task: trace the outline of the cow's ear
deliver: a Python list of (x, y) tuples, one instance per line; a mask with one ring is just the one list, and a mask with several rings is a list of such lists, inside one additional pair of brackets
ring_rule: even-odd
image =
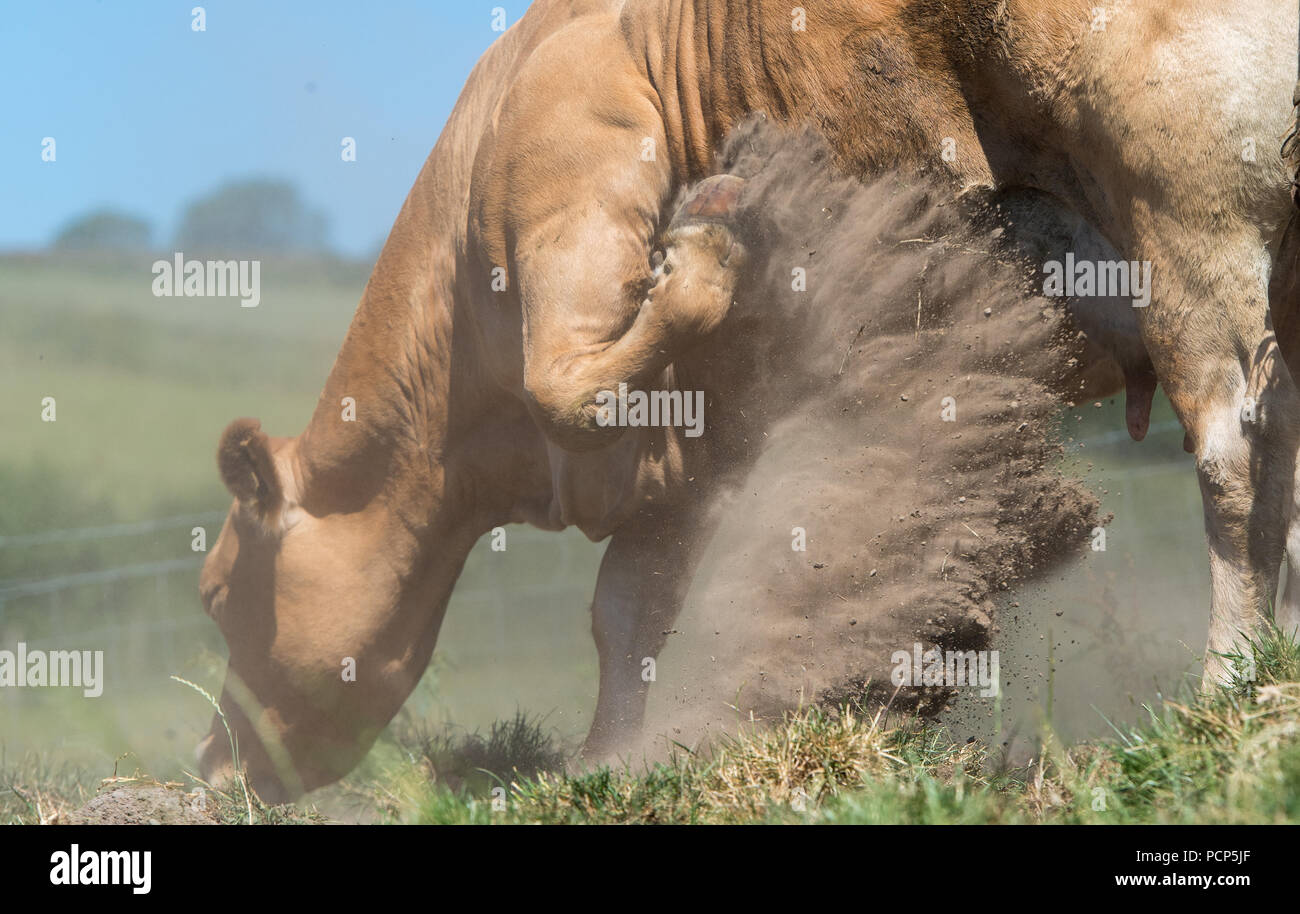
[(217, 460), (222, 480), (230, 491), (242, 504), (256, 506), (264, 518), (277, 512), (284, 503), (284, 492), (282, 483), (278, 476), (269, 438), (261, 429), (259, 420), (242, 417), (234, 421), (223, 432), (218, 449)]

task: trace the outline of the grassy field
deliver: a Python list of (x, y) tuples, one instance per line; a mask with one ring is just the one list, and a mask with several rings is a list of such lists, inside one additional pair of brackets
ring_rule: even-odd
[[(0, 257), (0, 587), (0, 645), (104, 650), (107, 668), (104, 696), (86, 700), (70, 690), (0, 690), (0, 766), (22, 796), (46, 789), (56, 806), (117, 772), (182, 781), (211, 713), (202, 698), (169, 678), (177, 674), (215, 691), (221, 682), (225, 643), (199, 607), (190, 528), (204, 525), (211, 542), (229, 500), (216, 475), (213, 452), (220, 430), (235, 416), (257, 415), (271, 434), (297, 434), (311, 412), (365, 282), (368, 265), (265, 261), (261, 307), (242, 310), (234, 299), (154, 298), (148, 256), (128, 263), (40, 255)], [(1137, 447), (1123, 433), (1122, 403), (1083, 404), (1062, 414), (1072, 467), (1097, 488), (1109, 513), (1107, 552), (1091, 554), (1014, 597), (1003, 613), (999, 650), (1016, 661), (996, 717), (978, 701), (959, 706), (936, 728), (853, 726), (809, 713), (772, 738), (799, 741), (816, 734), (888, 753), (863, 764), (862, 776), (895, 778), (915, 769), (917, 787), (997, 799), (1016, 765), (1043, 757), (1040, 747), (1100, 738), (1116, 727), (1151, 726), (1148, 704), (1165, 720), (1164, 696), (1183, 694), (1204, 643), (1208, 586), (1198, 492), (1176, 425), (1162, 399), (1149, 440)], [(424, 794), (431, 770), (483, 799), (473, 771), (519, 757), (521, 739), (547, 761), (520, 770), (554, 771), (554, 752), (567, 759), (585, 731), (595, 699), (596, 660), (586, 611), (603, 547), (579, 536), (518, 528), (506, 557), (475, 549), (454, 594), (433, 663), (420, 686), (359, 771), (339, 787), (310, 798), (331, 817), (424, 820), (471, 815), (453, 790)], [(628, 773), (531, 781), (511, 798), (511, 816), (548, 821), (568, 815), (570, 789), (603, 797), (578, 817), (638, 819), (635, 796), (677, 783), (683, 793), (655, 816), (715, 820), (723, 814), (707, 800), (724, 768), (681, 755), (645, 778)], [(817, 790), (816, 816), (866, 817), (847, 800), (850, 781)], [(979, 754), (980, 781), (943, 781), (936, 772), (961, 770)], [(4, 815), (28, 819), (35, 813), (10, 793)], [(57, 422), (41, 422), (42, 398), (56, 398)], [(777, 804), (752, 815), (781, 818), (791, 811)], [(853, 802), (884, 804), (885, 795), (866, 792)], [(908, 757), (896, 772), (886, 756)]]
[[(1112, 738), (1066, 746), (1049, 729), (1040, 733), (1037, 757), (1027, 766), (1011, 767), (981, 742), (952, 743), (943, 729), (915, 719), (891, 720), (883, 709), (869, 714), (852, 707), (795, 711), (776, 727), (743, 731), (701, 755), (682, 750), (661, 763), (565, 773), (565, 753), (538, 723), (521, 714), (485, 733), (405, 735), (403, 757), (366, 775), (349, 777), (348, 795), (371, 821), (416, 824), (1292, 824), (1300, 822), (1300, 647), (1293, 642), (1269, 638), (1255, 646), (1255, 677), (1145, 711), (1147, 719), (1141, 726), (1115, 728)], [(0, 823), (57, 822), (94, 793), (83, 772), (42, 766), (29, 759), (24, 766), (0, 765)], [(328, 821), (313, 805), (269, 807), (238, 789), (212, 794), (214, 818), (226, 824), (313, 824)], [(104, 787), (157, 786), (147, 775), (114, 779)]]

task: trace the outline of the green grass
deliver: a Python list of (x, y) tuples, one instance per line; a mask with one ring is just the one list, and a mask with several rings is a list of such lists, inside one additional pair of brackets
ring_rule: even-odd
[[(1031, 765), (1008, 770), (982, 742), (950, 743), (942, 728), (912, 719), (894, 721), (847, 706), (832, 710), (807, 707), (772, 728), (756, 728), (719, 743), (708, 755), (680, 751), (664, 762), (636, 769), (602, 767), (589, 771), (499, 775), (514, 751), (520, 759), (535, 760), (543, 743), (540, 725), (519, 719), (493, 733), (496, 797), (486, 785), (442, 777), (417, 742), (409, 763), (368, 786), (386, 821), (444, 824), (649, 824), (653, 823), (998, 824), (1300, 823), (1300, 647), (1291, 641), (1269, 636), (1256, 645), (1257, 678), (1148, 708), (1145, 723), (1115, 731), (1114, 737), (1061, 747), (1048, 729), (1041, 734), (1039, 756)], [(443, 739), (435, 756), (449, 769), (465, 768), (456, 751), (481, 755), (482, 737), (459, 744)]]
[(448, 727), (433, 731), (420, 727), (414, 732), (412, 744), (417, 756), (440, 783), (456, 791), (483, 792), (516, 776), (528, 778), (564, 766), (566, 755), (553, 734), (544, 729), (543, 724), (521, 711), (510, 720), (493, 722), (485, 735), (479, 730), (464, 733)]
[(99, 780), (91, 771), (66, 760), (58, 759), (52, 752), (30, 752), (15, 760), (0, 754), (0, 825), (25, 824), (43, 824), (56, 819), (59, 815), (77, 808), (93, 797)]

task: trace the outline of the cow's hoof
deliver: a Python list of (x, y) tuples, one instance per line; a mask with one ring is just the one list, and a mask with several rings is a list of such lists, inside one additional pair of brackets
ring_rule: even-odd
[(691, 223), (721, 223), (733, 226), (738, 218), (741, 196), (746, 181), (732, 175), (715, 175), (698, 183), (691, 190), (678, 208), (670, 224), (669, 230)]
[(740, 275), (749, 262), (749, 253), (737, 236), (736, 219), (744, 180), (723, 174), (707, 179), (696, 186), (681, 205), (662, 238), (662, 252), (655, 257), (654, 282), (643, 305), (663, 321), (678, 344), (687, 345), (716, 328), (729, 312)]

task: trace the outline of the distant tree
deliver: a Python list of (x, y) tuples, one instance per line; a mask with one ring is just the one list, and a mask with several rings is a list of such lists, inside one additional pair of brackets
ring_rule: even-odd
[(94, 250), (119, 251), (145, 249), (149, 247), (152, 231), (149, 223), (142, 218), (110, 209), (100, 209), (75, 218), (64, 225), (58, 232), (54, 241), (54, 247), (63, 250), (87, 251)]
[(326, 248), (328, 221), (322, 212), (311, 210), (290, 182), (271, 179), (243, 179), (224, 184), (212, 193), (190, 204), (184, 211), (177, 234), (177, 249), (182, 251), (319, 252)]

